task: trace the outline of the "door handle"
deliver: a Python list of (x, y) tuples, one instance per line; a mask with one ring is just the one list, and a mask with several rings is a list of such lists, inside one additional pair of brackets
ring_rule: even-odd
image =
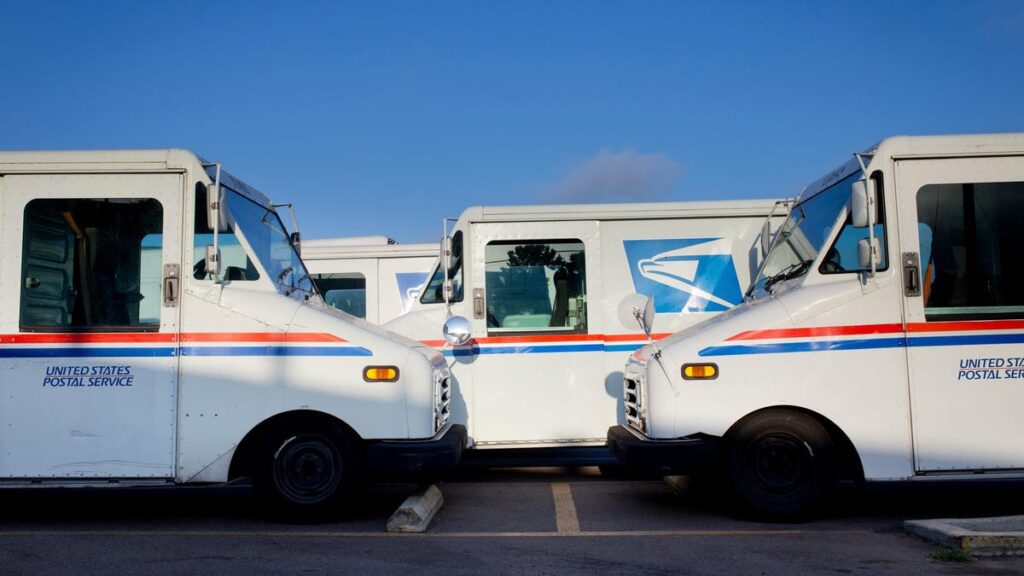
[(180, 277), (180, 270), (178, 264), (164, 264), (163, 289), (163, 306), (168, 307), (177, 307), (179, 299)]
[(480, 319), (484, 317), (485, 313), (484, 304), (484, 290), (481, 288), (474, 288), (473, 293), (473, 310), (474, 318)]
[(41, 284), (41, 279), (34, 277), (25, 277), (25, 289), (33, 289), (38, 288)]
[(915, 252), (903, 253), (902, 259), (903, 263), (904, 291), (906, 297), (916, 297), (921, 295), (919, 254)]

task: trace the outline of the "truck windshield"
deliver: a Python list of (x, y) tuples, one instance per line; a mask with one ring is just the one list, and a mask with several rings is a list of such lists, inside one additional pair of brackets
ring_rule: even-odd
[(849, 200), (852, 189), (852, 183), (860, 177), (861, 171), (858, 170), (827, 188), (801, 201), (795, 205), (783, 226), (757, 278), (748, 292), (748, 296), (755, 298), (763, 297), (771, 292), (773, 286), (786, 280), (799, 277), (807, 273), (836, 224), (840, 214)]
[(251, 250), (279, 291), (287, 295), (298, 293), (304, 296), (314, 293), (314, 285), (303, 263), (295, 250), (288, 233), (277, 213), (273, 209), (262, 206), (227, 187), (226, 206), (233, 224), (248, 243)]

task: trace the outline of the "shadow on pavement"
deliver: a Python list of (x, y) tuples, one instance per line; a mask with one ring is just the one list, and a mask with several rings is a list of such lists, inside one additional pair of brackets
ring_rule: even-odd
[[(20, 530), (30, 529), (37, 524), (41, 527), (53, 528), (65, 523), (81, 527), (83, 523), (99, 529), (130, 525), (134, 527), (172, 525), (180, 528), (184, 521), (208, 524), (214, 523), (223, 528), (235, 524), (281, 524), (268, 518), (248, 483), (233, 483), (227, 485), (124, 488), (111, 487), (10, 489), (0, 491), (0, 527), (10, 527), (15, 523)], [(382, 524), (416, 486), (397, 485), (376, 487), (367, 494), (354, 498), (349, 506), (331, 521), (347, 524)]]

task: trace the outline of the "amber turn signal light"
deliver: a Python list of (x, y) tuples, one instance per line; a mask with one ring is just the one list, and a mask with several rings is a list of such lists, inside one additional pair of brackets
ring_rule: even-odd
[(391, 366), (366, 366), (363, 371), (363, 379), (368, 382), (393, 382), (397, 381), (399, 372), (397, 367)]
[(687, 380), (707, 380), (717, 378), (718, 374), (718, 368), (716, 364), (710, 363), (704, 364), (686, 364), (682, 366), (682, 377)]

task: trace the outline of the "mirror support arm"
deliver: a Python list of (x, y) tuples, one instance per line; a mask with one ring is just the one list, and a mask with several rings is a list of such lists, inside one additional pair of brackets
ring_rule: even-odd
[(220, 283), (219, 241), (219, 237), (221, 201), (221, 194), (220, 179), (222, 163), (215, 163), (215, 174), (214, 191), (215, 199), (212, 200), (212, 205), (216, 217), (214, 221), (213, 232), (213, 239), (214, 253), (217, 255), (218, 261), (217, 269), (213, 279), (215, 283)]
[(287, 207), (291, 216), (294, 228), (289, 235), (289, 239), (297, 254), (301, 257), (301, 234), (294, 208), (292, 203), (281, 203), (279, 204), (272, 204), (273, 208)]
[[(207, 190), (207, 218), (209, 226), (212, 228), (213, 242), (212, 247), (207, 245), (207, 252), (206, 256), (207, 264), (207, 273), (212, 275), (213, 282), (220, 285), (219, 227), (220, 229), (221, 192), (220, 181), (222, 164), (218, 162), (210, 164), (204, 164), (204, 168), (211, 166), (215, 168), (213, 191)], [(213, 255), (216, 261), (212, 271), (210, 264), (210, 255)]]
[(446, 317), (451, 317), (451, 310), (449, 294), (451, 284), (448, 276), (450, 265), (450, 243), (448, 235), (448, 219), (443, 217), (442, 224), (441, 253), (440, 263), (442, 270), (442, 290), (446, 311)]
[(442, 270), (442, 290), (446, 311), (446, 318), (452, 317), (451, 304), (451, 299), (454, 295), (454, 286), (452, 280), (449, 276), (451, 272), (451, 252), (452, 246), (451, 237), (449, 234), (449, 222), (457, 222), (457, 219), (445, 216), (442, 220), (442, 235), (440, 245), (439, 266)]
[[(877, 270), (877, 258), (874, 252), (875, 241), (874, 230), (876, 212), (877, 190), (873, 193), (867, 194), (868, 227), (869, 235), (869, 245), (871, 248), (870, 267), (871, 265), (870, 277), (875, 277)], [(855, 152), (855, 156), (861, 168), (862, 176), (867, 184), (870, 179), (864, 160), (864, 154)]]

